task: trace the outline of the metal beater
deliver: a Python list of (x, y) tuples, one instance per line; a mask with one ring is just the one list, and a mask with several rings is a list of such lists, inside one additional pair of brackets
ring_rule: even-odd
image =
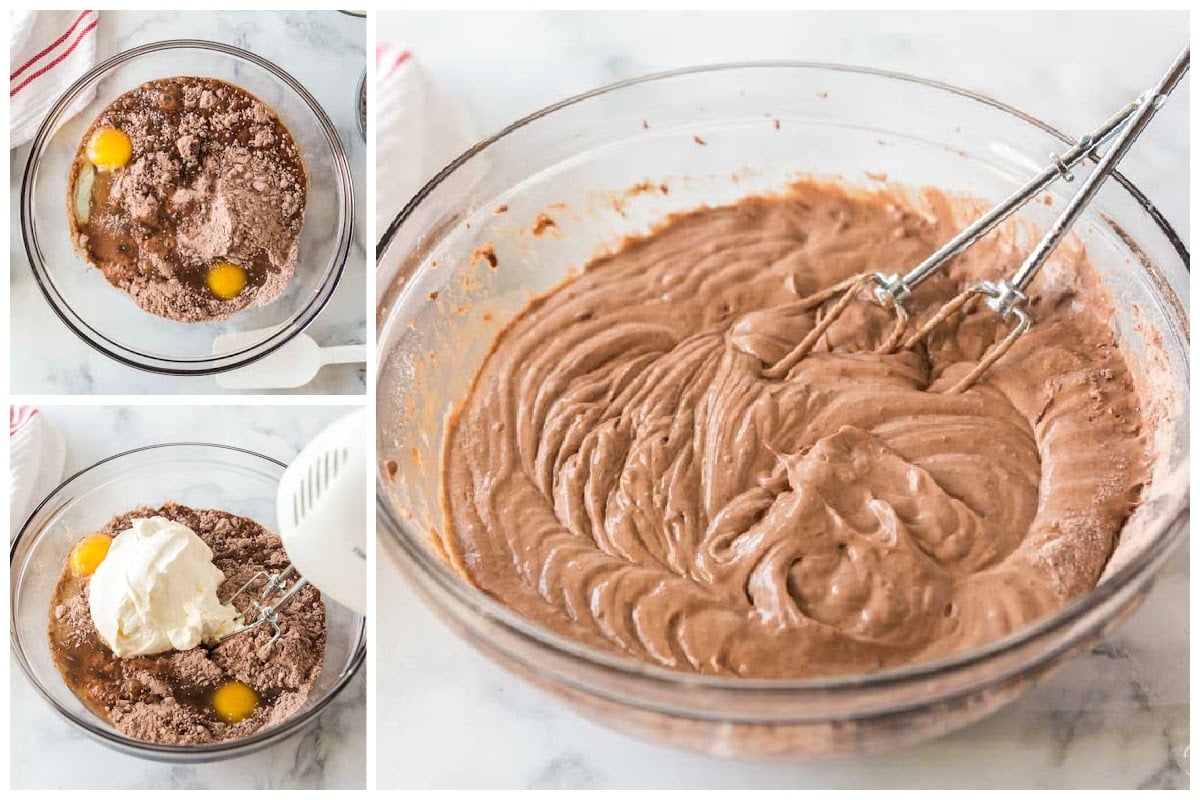
[[(841, 294), (816, 325), (789, 354), (763, 373), (769, 378), (782, 378), (811, 351), (862, 290), (872, 288), (871, 298), (896, 314), (892, 332), (877, 350), (884, 354), (912, 348), (932, 331), (979, 296), (1005, 322), (1016, 321), (1008, 335), (988, 351), (971, 372), (948, 391), (955, 394), (966, 390), (1008, 351), (1033, 324), (1033, 318), (1025, 307), (1029, 300), (1024, 291), (1191, 65), (1189, 47), (1185, 47), (1154, 87), (1130, 103), (1067, 152), (1052, 157), (1050, 165), (904, 275), (879, 272), (852, 277), (806, 299), (800, 308), (814, 308)], [(1115, 136), (1115, 142), (1012, 277), (974, 284), (949, 301), (912, 335), (904, 337), (911, 315), (903, 302), (919, 284), (991, 231), (1059, 178), (1069, 182), (1074, 179), (1070, 169)]]
[(282, 610), (309, 581), (299, 575), (293, 564), (278, 573), (257, 572), (231, 596), (227, 602), (232, 603), (235, 598), (254, 591), (253, 587), (261, 582), (263, 587), (260, 593), (254, 597), (238, 617), (239, 626), (235, 631), (218, 638), (218, 643), (265, 625), (271, 629), (272, 637), (258, 652), (263, 658), (282, 634), (279, 618)]

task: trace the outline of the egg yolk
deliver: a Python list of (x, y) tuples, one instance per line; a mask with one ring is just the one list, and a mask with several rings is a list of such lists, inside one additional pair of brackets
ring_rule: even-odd
[(259, 700), (257, 693), (247, 685), (238, 681), (233, 681), (219, 687), (214, 694), (212, 700), (213, 709), (222, 720), (230, 724), (235, 724), (248, 718), (257, 709)]
[(247, 273), (242, 267), (231, 263), (219, 263), (210, 268), (207, 274), (207, 284), (214, 295), (223, 300), (230, 300), (237, 297), (245, 287), (247, 280)]
[(108, 553), (112, 538), (103, 534), (94, 534), (85, 537), (74, 546), (69, 557), (69, 567), (73, 575), (80, 577), (92, 575)]
[(92, 136), (87, 147), (87, 154), (89, 159), (98, 170), (104, 172), (116, 170), (126, 165), (132, 156), (132, 142), (126, 134), (119, 130), (111, 128), (100, 128)]

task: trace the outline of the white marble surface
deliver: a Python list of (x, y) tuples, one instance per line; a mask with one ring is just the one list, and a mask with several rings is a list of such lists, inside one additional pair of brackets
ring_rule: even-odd
[[(365, 63), (365, 21), (333, 11), (309, 12), (175, 12), (103, 11), (100, 16), (97, 58), (103, 59), (134, 46), (171, 38), (196, 38), (225, 42), (255, 52), (287, 70), (313, 94), (337, 127), (350, 160), (355, 192), (356, 219), (352, 246), (343, 276), (331, 301), (307, 331), (323, 346), (365, 342), (366, 273), (365, 268), (365, 145), (357, 129), (355, 90)], [(86, 345), (59, 321), (42, 295), (29, 268), (20, 233), (19, 204), (20, 183), (30, 146), (10, 151), (11, 371), (13, 392), (25, 394), (194, 394), (222, 391), (210, 375), (191, 378), (157, 375), (123, 366)], [(360, 366), (327, 366), (311, 384), (290, 393), (361, 394), (365, 392), (365, 369)]]
[[(1092, 128), (1153, 83), (1187, 41), (1188, 15), (1179, 12), (1079, 13), (685, 12), (490, 12), (486, 13), (382, 12), (376, 27), (379, 40), (404, 43), (467, 107), (479, 131), (487, 134), (549, 103), (610, 82), (661, 70), (701, 64), (753, 60), (788, 59), (853, 64), (905, 72), (962, 86), (1002, 100), (1077, 136)], [(1188, 240), (1188, 77), (1120, 167), (1140, 186)]]
[[(644, 743), (592, 724), (487, 662), (430, 616), (381, 557), (377, 636), (387, 657), (378, 674), (378, 752), (404, 753), (403, 761), (380, 760), (379, 787), (619, 787), (740, 788), (875, 787), (1184, 787), (1189, 785), (1188, 557), (1178, 552), (1145, 605), (1110, 642), (1076, 661), (1008, 709), (946, 738), (884, 756), (812, 764), (723, 761)], [(466, 104), (480, 131), (490, 131), (551, 101), (600, 84), (658, 69), (731, 60), (784, 58), (855, 63), (904, 71), (967, 86), (1019, 106), (1067, 131), (1083, 132), (1154, 80), (1186, 39), (1187, 16), (1140, 13), (1132, 14), (693, 14), (555, 13), (445, 15), (433, 13), (380, 14), (379, 37), (405, 43)], [(1188, 108), (1185, 82), (1122, 167), (1188, 236)]]
[[(365, 786), (366, 710), (366, 675), (362, 670), (310, 727), (300, 734), (250, 756), (208, 764), (172, 765), (139, 759), (110, 750), (57, 715), (27, 681), (14, 657), (10, 656), (11, 686), (10, 770), (12, 788), (169, 788), (192, 789), (221, 788), (361, 788)], [(170, 441), (199, 440), (240, 446), (288, 462), (324, 426), (348, 411), (344, 408), (222, 406), (218, 407), (50, 407), (40, 409), (63, 433), (67, 448), (65, 472), (70, 474), (114, 453), (139, 446)]]

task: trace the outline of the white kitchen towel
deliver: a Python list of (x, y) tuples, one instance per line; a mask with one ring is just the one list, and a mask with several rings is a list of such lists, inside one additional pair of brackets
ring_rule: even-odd
[(376, 109), (374, 122), (376, 133), (376, 234), (382, 238), (390, 223), (422, 186), (475, 141), (474, 131), (461, 104), (442, 87), (405, 46), (379, 43), (376, 52), (376, 91), (371, 100)]
[(65, 459), (65, 444), (61, 434), (45, 416), (31, 406), (10, 406), (10, 539), (15, 536), (34, 508), (61, 482)]
[[(12, 11), (10, 17), (10, 150), (31, 140), (53, 104), (58, 101), (67, 88), (95, 64), (98, 14), (95, 10), (77, 11)], [(77, 101), (70, 113), (75, 113), (91, 100), (91, 94)]]

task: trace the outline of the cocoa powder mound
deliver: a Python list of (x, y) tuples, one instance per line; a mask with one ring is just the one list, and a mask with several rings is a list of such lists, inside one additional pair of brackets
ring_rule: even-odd
[[(323, 666), (326, 633), (324, 604), (316, 587), (309, 586), (300, 591), (281, 614), (282, 637), (261, 657), (259, 652), (272, 635), (265, 627), (241, 634), (214, 646), (128, 659), (115, 658), (96, 632), (88, 606), (88, 578), (77, 578), (65, 569), (54, 594), (49, 631), (53, 658), (68, 685), (86, 706), (128, 737), (163, 744), (201, 744), (241, 738), (284, 721), (304, 707)], [(259, 570), (277, 574), (288, 562), (279, 537), (252, 520), (217, 510), (198, 510), (170, 502), (159, 508), (140, 507), (114, 518), (99, 532), (113, 536), (128, 528), (132, 519), (161, 516), (190, 527), (214, 551), (214, 563), (226, 576), (218, 594), (224, 602)], [(256, 691), (261, 703), (250, 717), (233, 725), (222, 721), (209, 706), (214, 689), (235, 679)], [(243, 609), (249, 596), (234, 601)]]
[[(71, 222), (80, 251), (112, 284), (128, 293), (143, 310), (183, 322), (218, 320), (249, 307), (265, 305), (280, 297), (294, 274), (307, 194), (306, 175), (300, 151), (281, 120), (261, 101), (238, 87), (210, 78), (178, 77), (148, 82), (119, 97), (102, 112), (85, 134), (72, 170), (69, 197), (76, 198), (82, 173), (92, 175), (86, 220), (77, 217), (72, 203)], [(126, 165), (108, 172), (93, 172), (86, 148), (95, 130), (112, 127), (129, 137), (133, 155)], [(207, 286), (208, 269), (219, 263), (233, 263), (246, 271), (246, 288), (230, 300), (219, 297)]]

